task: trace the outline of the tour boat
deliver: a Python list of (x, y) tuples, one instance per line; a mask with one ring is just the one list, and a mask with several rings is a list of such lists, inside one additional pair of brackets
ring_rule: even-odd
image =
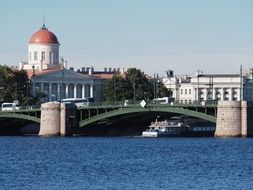
[(190, 131), (190, 127), (187, 125), (179, 121), (170, 121), (166, 120), (162, 121), (157, 121), (157, 118), (155, 122), (151, 122), (151, 124), (147, 130), (142, 132), (142, 136), (145, 137), (160, 137), (179, 136), (183, 136), (189, 132)]

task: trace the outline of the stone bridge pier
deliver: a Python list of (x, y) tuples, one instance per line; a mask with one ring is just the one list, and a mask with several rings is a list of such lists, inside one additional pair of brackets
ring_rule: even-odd
[(220, 137), (225, 137), (246, 136), (253, 136), (253, 102), (241, 101), (220, 101), (218, 102), (217, 113), (217, 118), (215, 136)]
[(71, 127), (75, 127), (76, 122), (75, 121), (75, 105), (73, 104), (69, 104), (53, 102), (49, 102), (41, 105), (41, 120), (40, 127), (39, 136), (60, 136), (58, 135), (65, 136), (72, 135), (71, 131)]

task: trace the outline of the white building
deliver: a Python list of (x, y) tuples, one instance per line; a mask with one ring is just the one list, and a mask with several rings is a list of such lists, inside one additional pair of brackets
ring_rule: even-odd
[(46, 70), (60, 68), (59, 59), (59, 47), (60, 45), (58, 40), (55, 34), (51, 32), (43, 25), (43, 27), (33, 34), (29, 41), (28, 46), (28, 62), (21, 62), (20, 65), (20, 69), (28, 70), (32, 70), (33, 69), (43, 71), (41, 70)]
[(43, 27), (33, 34), (30, 39), (28, 45), (28, 62), (20, 62), (20, 69), (26, 70), (31, 79), (32, 85), (32, 90), (33, 96), (40, 95), (45, 95), (42, 99), (43, 102), (54, 101), (59, 100), (65, 98), (81, 98), (90, 97), (95, 98), (96, 101), (102, 101), (102, 89), (105, 82), (103, 79), (93, 76), (91, 71), (87, 74), (78, 73), (73, 70), (68, 70), (66, 63), (63, 59), (60, 64), (59, 59), (59, 48), (60, 44), (55, 34), (51, 32), (43, 24)]
[(66, 98), (80, 98), (93, 97), (97, 102), (102, 100), (101, 93), (102, 89), (103, 81), (94, 77), (90, 75), (86, 75), (65, 69), (55, 69), (32, 76), (33, 94), (34, 95), (41, 93), (46, 96), (42, 99), (43, 102), (54, 101), (60, 100)]
[(222, 100), (227, 101), (225, 100), (235, 101), (244, 100), (253, 101), (253, 82), (252, 77), (251, 79), (252, 74), (242, 75), (242, 77), (238, 74), (198, 74), (194, 77), (185, 76), (183, 77), (171, 75), (167, 75), (167, 77), (163, 78), (163, 83), (167, 88), (172, 90), (175, 101), (182, 103), (192, 103), (196, 101), (203, 101), (214, 100), (218, 101)]

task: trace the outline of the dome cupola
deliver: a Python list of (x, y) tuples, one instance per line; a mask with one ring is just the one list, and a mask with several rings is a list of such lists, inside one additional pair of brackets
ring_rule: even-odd
[(51, 32), (46, 28), (44, 24), (43, 23), (43, 27), (38, 31), (33, 34), (29, 41), (29, 44), (39, 43), (42, 44), (59, 44), (58, 40), (55, 34)]

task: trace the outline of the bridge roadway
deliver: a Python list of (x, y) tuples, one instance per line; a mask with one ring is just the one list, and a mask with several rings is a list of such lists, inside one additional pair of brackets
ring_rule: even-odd
[[(177, 114), (190, 116), (216, 123), (217, 111), (217, 104), (208, 104), (204, 105), (198, 104), (175, 104), (171, 105), (167, 104), (149, 104), (144, 108), (138, 104), (125, 106), (123, 105), (113, 105), (107, 104), (109, 105), (103, 104), (105, 105), (93, 105), (86, 107), (80, 107), (76, 109), (76, 117), (78, 121), (80, 127), (84, 127), (90, 124), (100, 122), (110, 118), (119, 116), (122, 117), (126, 117), (130, 114), (141, 113), (147, 113), (145, 114), (154, 113), (173, 113)], [(0, 111), (0, 118), (15, 118), (19, 119), (28, 120), (34, 122), (40, 123), (41, 111), (40, 109), (23, 109), (15, 111)]]

